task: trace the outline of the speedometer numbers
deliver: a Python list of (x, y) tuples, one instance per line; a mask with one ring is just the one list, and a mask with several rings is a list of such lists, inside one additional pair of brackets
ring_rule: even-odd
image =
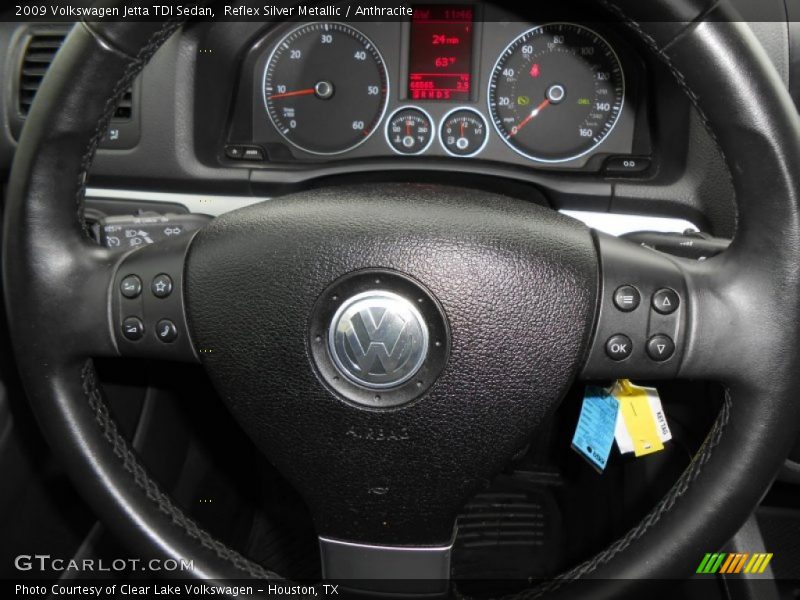
[(622, 111), (625, 92), (624, 75), (618, 58), (609, 44), (594, 31), (577, 24), (555, 23), (532, 28), (516, 38), (504, 51), (496, 62), (488, 88), (488, 99), (491, 118), (499, 135), (516, 152), (532, 160), (553, 163), (570, 161), (591, 152), (611, 133)]
[(354, 28), (338, 23), (310, 23), (292, 30), (275, 47), (267, 62), (264, 75), (263, 88), (265, 106), (270, 119), (280, 134), (293, 146), (309, 153), (324, 155), (339, 154), (353, 149), (368, 139), (379, 125), (386, 109), (389, 87), (387, 71), (381, 54), (370, 40)]

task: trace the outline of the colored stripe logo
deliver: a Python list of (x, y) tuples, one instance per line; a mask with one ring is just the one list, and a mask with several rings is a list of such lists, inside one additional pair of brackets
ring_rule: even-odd
[(773, 556), (773, 553), (706, 553), (696, 571), (699, 574), (727, 574), (750, 573), (757, 574), (764, 573)]

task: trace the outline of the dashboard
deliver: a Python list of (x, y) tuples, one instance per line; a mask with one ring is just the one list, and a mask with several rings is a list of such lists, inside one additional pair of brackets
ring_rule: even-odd
[[(455, 184), (499, 192), (584, 216), (616, 214), (670, 217), (723, 237), (732, 236), (736, 220), (727, 168), (701, 121), (670, 72), (620, 23), (604, 13), (592, 13), (581, 0), (565, 0), (557, 4), (431, 0), (413, 3), (413, 16), (389, 19), (321, 16), (312, 21), (269, 19), (190, 22), (161, 48), (124, 96), (93, 164), (87, 197), (97, 220), (141, 215), (153, 219), (190, 212), (213, 216), (259, 200), (317, 186), (359, 182), (408, 181)], [(5, 88), (0, 97), (0, 176), (6, 178), (34, 93), (71, 23), (0, 21), (0, 78)], [(800, 61), (796, 22), (787, 23), (785, 0), (735, 0), (789, 88), (796, 90)]]
[(649, 165), (649, 139), (635, 133), (649, 128), (637, 110), (643, 101), (644, 68), (635, 53), (607, 23), (523, 21), (496, 5), (466, 4), (414, 4), (413, 16), (403, 21), (341, 23), (329, 21), (283, 23), (272, 28), (254, 44), (245, 68), (244, 92), (250, 95), (249, 115), (245, 104), (233, 115), (223, 159), (233, 163), (249, 160), (301, 164), (352, 159), (402, 157), (490, 161), (539, 169), (644, 171)]

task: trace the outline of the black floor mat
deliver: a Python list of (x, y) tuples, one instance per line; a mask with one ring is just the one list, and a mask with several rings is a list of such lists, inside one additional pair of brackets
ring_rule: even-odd
[(478, 494), (468, 502), (458, 520), (458, 529), (452, 560), (452, 575), (454, 579), (464, 582), (468, 580), (498, 583), (505, 580), (509, 586), (524, 585), (530, 578), (541, 578), (552, 572), (560, 553), (559, 541), (560, 515), (554, 498), (546, 487), (539, 490), (518, 491), (510, 490), (493, 490)]
[(800, 581), (800, 510), (785, 508), (763, 507), (757, 510), (757, 520), (762, 532), (766, 551), (773, 553), (773, 558), (770, 564), (777, 579)]

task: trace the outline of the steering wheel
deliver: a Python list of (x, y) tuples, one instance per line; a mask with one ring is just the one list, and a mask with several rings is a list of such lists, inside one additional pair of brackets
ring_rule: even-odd
[[(576, 379), (653, 378), (707, 379), (725, 384), (725, 402), (704, 444), (671, 490), (637, 526), (603, 552), (530, 595), (570, 590), (572, 580), (597, 578), (592, 597), (622, 593), (641, 580), (689, 576), (703, 552), (722, 546), (749, 516), (772, 481), (797, 434), (800, 378), (800, 122), (783, 84), (751, 32), (720, 2), (628, 1), (609, 4), (673, 71), (725, 155), (736, 193), (739, 229), (727, 252), (701, 263), (682, 260), (606, 236), (543, 207), (479, 191), (408, 184), (334, 187), (282, 197), (220, 216), (194, 236), (119, 254), (90, 241), (83, 220), (84, 188), (89, 168), (117, 101), (159, 46), (180, 27), (180, 23), (83, 23), (73, 28), (36, 98), (16, 152), (7, 199), (4, 242), (5, 295), (16, 358), (29, 398), (47, 438), (92, 507), (114, 533), (141, 556), (193, 560), (194, 576), (218, 581), (279, 576), (222, 544), (191, 520), (151, 477), (117, 427), (98, 386), (91, 357), (132, 356), (201, 362), (242, 428), (303, 495), (315, 518), (326, 577), (350, 579), (373, 576), (447, 579), (456, 511), (479, 483), (495, 474), (529, 439)], [(613, 292), (624, 283), (637, 287), (645, 301), (640, 309), (625, 314), (614, 307)], [(655, 361), (645, 353), (646, 341), (657, 332), (669, 335), (676, 346), (669, 360)], [(606, 344), (618, 332), (630, 337), (633, 353), (621, 362), (608, 357)], [(661, 289), (669, 289), (678, 308), (664, 315), (646, 302)]]

